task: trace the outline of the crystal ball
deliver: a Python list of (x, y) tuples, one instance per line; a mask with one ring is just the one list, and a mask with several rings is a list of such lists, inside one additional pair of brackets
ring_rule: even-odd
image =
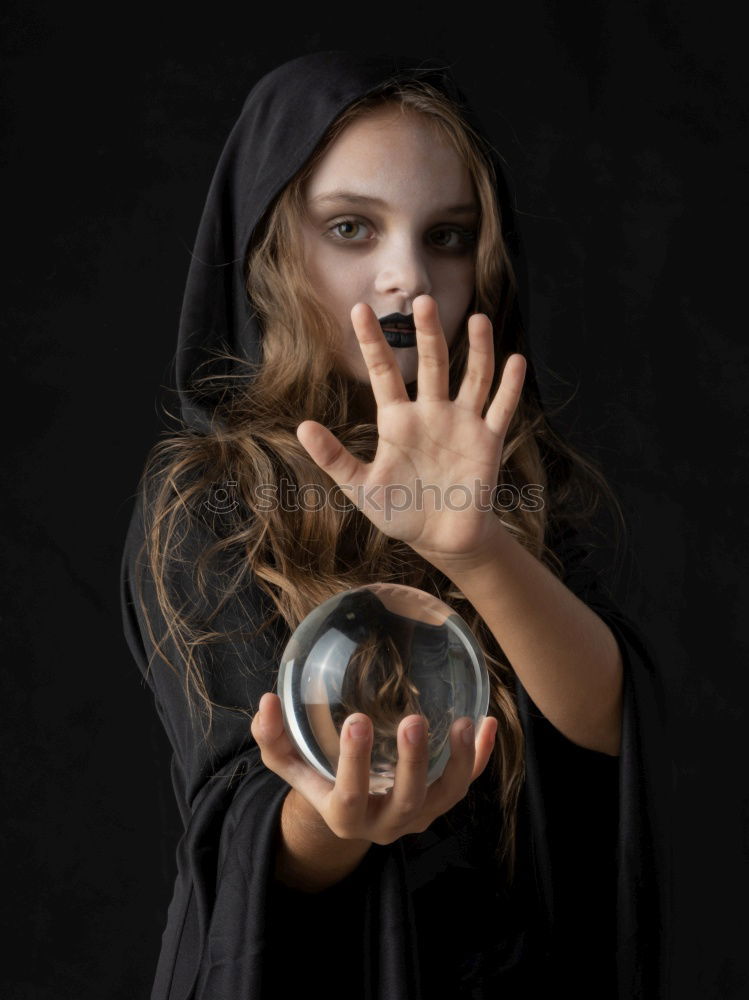
[(373, 736), (370, 771), (370, 794), (385, 794), (394, 784), (398, 725), (405, 716), (418, 713), (426, 719), (428, 738), (428, 785), (441, 776), (450, 757), (450, 730), (456, 720), (468, 717), (477, 730), (489, 707), (489, 677), (481, 647), (463, 619), (443, 601), (419, 589), (399, 584), (375, 583), (338, 593), (315, 608), (295, 629), (282, 654), (278, 678), (278, 690), (286, 732), (302, 757), (323, 776), (335, 782), (339, 752), (340, 733), (347, 716), (358, 711), (367, 715), (372, 722)]

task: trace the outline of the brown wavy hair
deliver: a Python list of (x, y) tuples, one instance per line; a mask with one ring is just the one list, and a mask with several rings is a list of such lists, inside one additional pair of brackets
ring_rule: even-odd
[[(304, 184), (325, 151), (351, 121), (385, 104), (424, 116), (439, 137), (451, 143), (468, 166), (480, 203), (480, 221), (475, 246), (475, 296), (469, 313), (481, 311), (490, 317), (500, 349), (484, 413), (496, 393), (507, 356), (524, 348), (523, 330), (510, 328), (518, 287), (503, 233), (495, 189), (496, 178), (486, 142), (463, 119), (460, 107), (424, 81), (390, 81), (348, 107), (331, 125), (311, 157), (274, 200), (256, 230), (247, 255), (247, 293), (263, 331), (261, 363), (255, 366), (226, 348), (214, 355), (229, 366), (193, 379), (192, 393), (218, 399), (212, 433), (202, 436), (183, 424), (165, 432), (149, 453), (141, 480), (146, 538), (146, 559), (167, 631), (158, 637), (148, 623), (155, 652), (182, 680), (192, 718), (210, 745), (213, 709), (236, 711), (250, 719), (258, 705), (219, 705), (211, 697), (204, 664), (213, 644), (227, 641), (227, 630), (210, 627), (217, 615), (247, 588), (259, 587), (275, 609), (254, 635), (276, 621), (293, 631), (312, 609), (334, 594), (375, 581), (410, 585), (440, 598), (467, 622), (483, 649), (491, 679), (490, 712), (499, 722), (496, 744), (486, 773), (503, 818), (494, 857), (514, 872), (517, 801), (525, 775), (524, 739), (513, 686), (513, 670), (492, 633), (454, 584), (402, 542), (387, 537), (339, 492), (336, 501), (313, 510), (259, 501), (256, 486), (278, 487), (282, 481), (334, 496), (337, 486), (311, 459), (296, 438), (295, 428), (306, 418), (322, 422), (361, 461), (372, 461), (377, 445), (377, 425), (356, 415), (362, 387), (335, 368), (338, 328), (311, 285), (301, 251), (300, 224), (305, 212)], [(524, 393), (508, 431), (497, 484), (519, 491), (531, 483), (543, 488), (545, 502), (495, 513), (515, 538), (560, 577), (564, 567), (546, 543), (550, 512), (587, 524), (603, 498), (624, 524), (620, 507), (597, 464), (561, 439), (533, 394)], [(449, 372), (450, 398), (456, 397), (468, 359), (467, 321), (452, 347)], [(187, 564), (202, 612), (191, 612), (170, 585), (172, 573)], [(235, 487), (230, 509), (205, 501), (230, 483)], [(186, 543), (196, 529), (207, 543), (186, 561)], [(172, 664), (162, 648), (170, 638), (180, 661)], [(416, 383), (408, 385), (409, 398), (415, 398)], [(474, 809), (473, 784), (466, 800)]]

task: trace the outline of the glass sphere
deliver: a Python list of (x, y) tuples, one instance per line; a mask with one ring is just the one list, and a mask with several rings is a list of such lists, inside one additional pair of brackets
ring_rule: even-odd
[(323, 776), (334, 782), (338, 763), (340, 733), (347, 716), (360, 711), (372, 720), (373, 732), (369, 792), (384, 795), (393, 784), (397, 757), (397, 732), (400, 721), (407, 715), (420, 714), (427, 720), (429, 757), (427, 779), (429, 785), (441, 775), (450, 757), (450, 730), (456, 719), (468, 717), (478, 729), (489, 705), (489, 677), (481, 647), (463, 619), (441, 600), (419, 589), (398, 584), (375, 583), (342, 592), (320, 604), (298, 625), (283, 651), (277, 683), (286, 732), (302, 757)]

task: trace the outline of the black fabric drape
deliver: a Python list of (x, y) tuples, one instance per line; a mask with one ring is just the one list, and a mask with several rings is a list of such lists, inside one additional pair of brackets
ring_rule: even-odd
[[(516, 689), (526, 742), (527, 776), (520, 801), (518, 878), (510, 893), (498, 882), (489, 859), (501, 818), (490, 807), (474, 821), (462, 803), (420, 835), (407, 836), (388, 846), (373, 845), (356, 873), (323, 893), (306, 896), (273, 883), (272, 863), (286, 783), (263, 765), (244, 716), (227, 708), (217, 710), (209, 747), (190, 720), (182, 680), (155, 655), (147, 624), (160, 639), (165, 631), (152, 580), (140, 552), (143, 538), (142, 494), (137, 494), (122, 560), (122, 607), (125, 636), (171, 742), (174, 791), (185, 829), (177, 847), (178, 871), (151, 1000), (266, 1000), (291, 989), (324, 988), (329, 998), (354, 995), (379, 1000), (530, 996), (533, 989), (570, 988), (576, 997), (616, 997), (625, 999), (662, 997), (668, 930), (670, 764), (662, 724), (662, 707), (656, 667), (636, 628), (623, 616), (589, 567), (571, 529), (560, 526), (551, 543), (568, 568), (564, 582), (608, 623), (620, 644), (626, 670), (622, 754), (615, 758), (576, 746), (547, 722), (517, 680)], [(214, 399), (196, 393), (190, 379), (214, 369), (209, 352), (220, 343), (255, 363), (261, 360), (262, 332), (246, 298), (243, 265), (250, 238), (275, 197), (307, 159), (327, 127), (348, 104), (394, 74), (425, 79), (457, 100), (479, 135), (484, 131), (445, 67), (414, 59), (326, 51), (294, 59), (263, 77), (249, 94), (219, 159), (199, 225), (180, 318), (176, 376), (183, 422), (197, 433), (209, 433), (217, 418)], [(279, 657), (288, 636), (280, 625), (247, 642), (239, 634), (263, 623), (273, 609), (257, 586), (210, 623), (228, 639), (212, 646), (202, 666), (214, 702), (256, 710), (262, 692), (274, 689)], [(524, 392), (540, 399), (527, 332), (529, 312), (526, 272), (512, 200), (498, 156), (492, 150), (503, 228), (521, 291), (503, 335), (502, 350), (523, 352), (528, 364)], [(169, 584), (188, 601), (194, 597), (189, 556)], [(210, 540), (197, 522), (187, 543), (194, 557)], [(135, 577), (140, 561), (145, 612), (140, 604)], [(476, 783), (491, 803), (485, 772)], [(176, 663), (176, 648), (166, 640), (163, 651)]]
[[(555, 547), (567, 566), (565, 582), (608, 623), (617, 638), (625, 663), (624, 731), (620, 757), (577, 747), (546, 720), (517, 679), (516, 688), (526, 742), (526, 780), (520, 800), (518, 878), (508, 895), (489, 863), (499, 815), (490, 811), (477, 822), (459, 805), (422, 834), (405, 836), (390, 846), (374, 845), (354, 874), (325, 892), (305, 895), (274, 883), (271, 875), (286, 783), (263, 765), (243, 715), (219, 711), (211, 750), (190, 724), (182, 682), (156, 657), (149, 671), (153, 648), (135, 586), (139, 558), (146, 617), (159, 636), (164, 628), (150, 575), (140, 556), (142, 525), (140, 502), (133, 513), (122, 564), (122, 601), (126, 638), (172, 743), (172, 781), (185, 828), (177, 848), (178, 873), (152, 996), (156, 1000), (276, 997), (285, 989), (323, 982), (330, 997), (350, 995), (352, 981), (362, 996), (376, 1000), (452, 997), (528, 996), (528, 989), (567, 986), (579, 997), (662, 997), (666, 935), (669, 844), (668, 819), (669, 763), (663, 740), (659, 686), (653, 663), (633, 625), (615, 608), (569, 533)], [(274, 689), (279, 657), (289, 631), (279, 626), (259, 642), (226, 641), (214, 654), (207, 680), (214, 701), (256, 707), (263, 692)], [(243, 606), (248, 629), (258, 625), (271, 611), (262, 598)], [(173, 644), (165, 643), (167, 657), (177, 659)], [(224, 622), (228, 633), (237, 623), (230, 614)], [(195, 547), (206, 542), (196, 530)]]

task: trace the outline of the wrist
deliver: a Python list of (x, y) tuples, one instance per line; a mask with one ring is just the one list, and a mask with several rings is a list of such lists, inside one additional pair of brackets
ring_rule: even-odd
[(287, 812), (287, 819), (298, 830), (309, 836), (319, 839), (323, 838), (339, 845), (371, 846), (373, 842), (365, 839), (351, 838), (341, 838), (331, 830), (324, 818), (314, 806), (292, 786), (284, 803), (284, 808)]
[(369, 850), (373, 842), (368, 840), (339, 838), (329, 827), (317, 810), (300, 794), (293, 787), (285, 798), (281, 814), (279, 843), (276, 855), (275, 878), (290, 888), (305, 892), (319, 892), (339, 882), (355, 869)]
[(444, 554), (419, 551), (418, 554), (460, 587), (463, 582), (480, 575), (489, 566), (496, 565), (497, 559), (501, 558), (511, 540), (511, 535), (497, 517), (493, 516), (491, 525), (479, 547), (469, 552)]

